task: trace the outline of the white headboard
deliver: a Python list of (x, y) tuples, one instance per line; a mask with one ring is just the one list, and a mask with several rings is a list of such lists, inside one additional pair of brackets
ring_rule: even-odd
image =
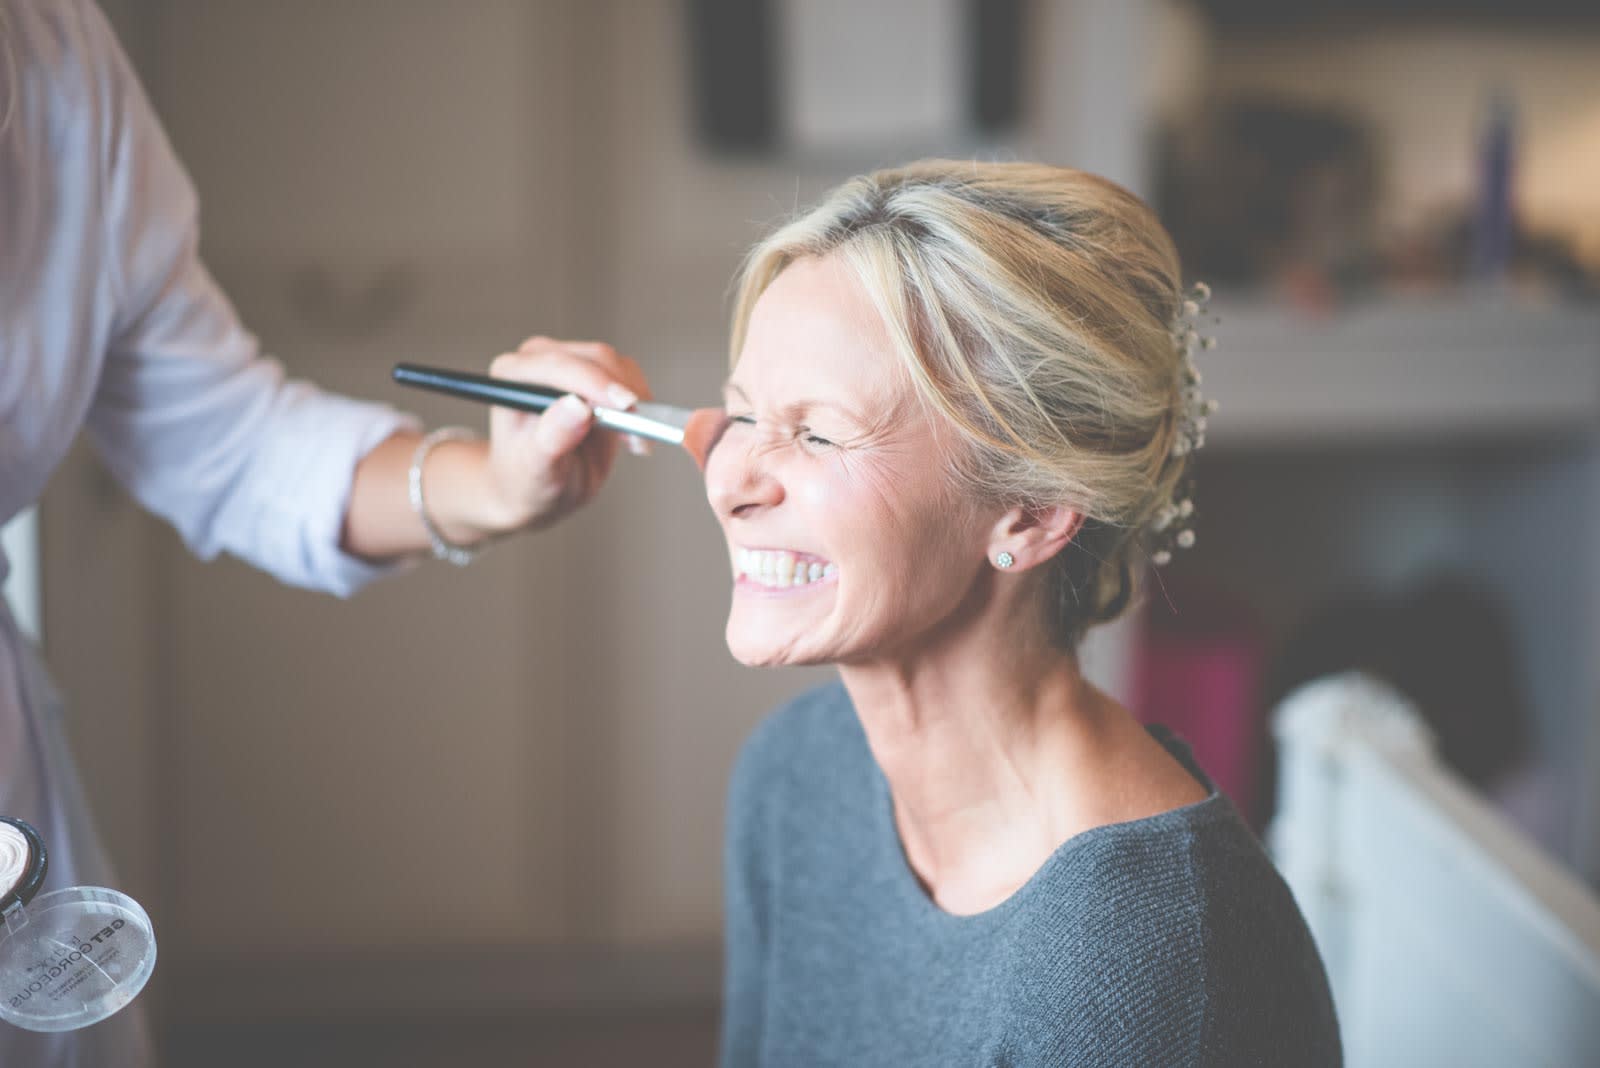
[(1349, 1068), (1452, 1066), (1600, 1066), (1600, 900), (1437, 761), (1430, 735), (1413, 709), (1389, 688), (1355, 673), (1316, 681), (1293, 693), (1276, 711), (1274, 726), (1280, 753), (1279, 805), (1268, 843), (1310, 924), (1329, 971)]

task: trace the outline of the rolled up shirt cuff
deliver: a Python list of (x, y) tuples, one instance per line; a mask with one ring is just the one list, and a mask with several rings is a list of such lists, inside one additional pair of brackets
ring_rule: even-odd
[(267, 505), (276, 514), (261, 530), (267, 536), (252, 550), (242, 554), (283, 582), (348, 597), (373, 580), (413, 566), (410, 559), (376, 562), (343, 551), (341, 542), (357, 464), (373, 449), (396, 432), (421, 429), (417, 419), (385, 406), (320, 393), (305, 403), (294, 405), (289, 427), (278, 426), (275, 445), (261, 461), (269, 470), (252, 472), (261, 484), (273, 487)]

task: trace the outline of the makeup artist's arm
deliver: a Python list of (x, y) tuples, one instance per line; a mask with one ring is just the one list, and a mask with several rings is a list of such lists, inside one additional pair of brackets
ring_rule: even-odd
[[(568, 399), (539, 416), (497, 408), (492, 410), (489, 441), (445, 441), (431, 450), (423, 470), (423, 488), (429, 516), (447, 540), (465, 547), (512, 532), (549, 525), (591, 498), (609, 474), (618, 444), (618, 436), (605, 432), (589, 433), (592, 415), (587, 404)], [(343, 527), (342, 546), (348, 553), (375, 560), (426, 550), (430, 540), (409, 500), (407, 474), (421, 434), (400, 430), (371, 450), (356, 467)], [(602, 343), (557, 341), (540, 337), (525, 342), (518, 352), (499, 357), (490, 368), (490, 374), (567, 390), (594, 404), (625, 408), (651, 394), (637, 364)]]
[[(347, 596), (385, 572), (371, 564), (426, 548), (425, 532), (409, 506), (406, 475), (420, 426), (391, 407), (339, 396), (287, 376), (282, 363), (265, 356), (201, 261), (196, 193), (120, 49), (90, 5), (84, 12), (100, 27), (102, 51), (92, 60), (109, 75), (94, 82), (95, 107), (82, 114), (98, 128), (74, 137), (97, 153), (75, 163), (98, 168), (95, 207), (104, 217), (76, 219), (83, 252), (93, 260), (78, 283), (107, 303), (62, 304), (51, 323), (75, 342), (62, 378), (93, 376), (86, 428), (108, 469), (144, 507), (170, 521), (193, 552), (206, 560), (228, 552), (290, 584)], [(428, 461), (426, 494), (447, 536), (465, 543), (496, 533), (548, 523), (590, 497), (608, 472), (616, 446), (609, 432), (578, 442), (586, 428), (497, 410), (491, 414), (492, 446), (442, 445)], [(537, 380), (597, 401), (614, 382), (647, 393), (637, 368), (605, 346), (534, 339), (495, 364), (494, 373)], [(98, 365), (89, 355), (97, 344), (104, 351)]]

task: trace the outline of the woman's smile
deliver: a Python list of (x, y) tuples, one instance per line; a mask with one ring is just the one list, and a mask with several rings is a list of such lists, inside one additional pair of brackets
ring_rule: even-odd
[(734, 554), (735, 579), (737, 586), (773, 593), (804, 590), (831, 584), (838, 570), (833, 563), (816, 555), (789, 549), (760, 548), (756, 549), (738, 547)]

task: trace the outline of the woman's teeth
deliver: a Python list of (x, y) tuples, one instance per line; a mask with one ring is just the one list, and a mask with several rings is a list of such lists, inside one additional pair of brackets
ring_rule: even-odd
[(818, 582), (836, 573), (837, 569), (834, 564), (786, 551), (752, 550), (740, 548), (737, 553), (738, 572), (761, 585), (774, 588), (786, 588)]

